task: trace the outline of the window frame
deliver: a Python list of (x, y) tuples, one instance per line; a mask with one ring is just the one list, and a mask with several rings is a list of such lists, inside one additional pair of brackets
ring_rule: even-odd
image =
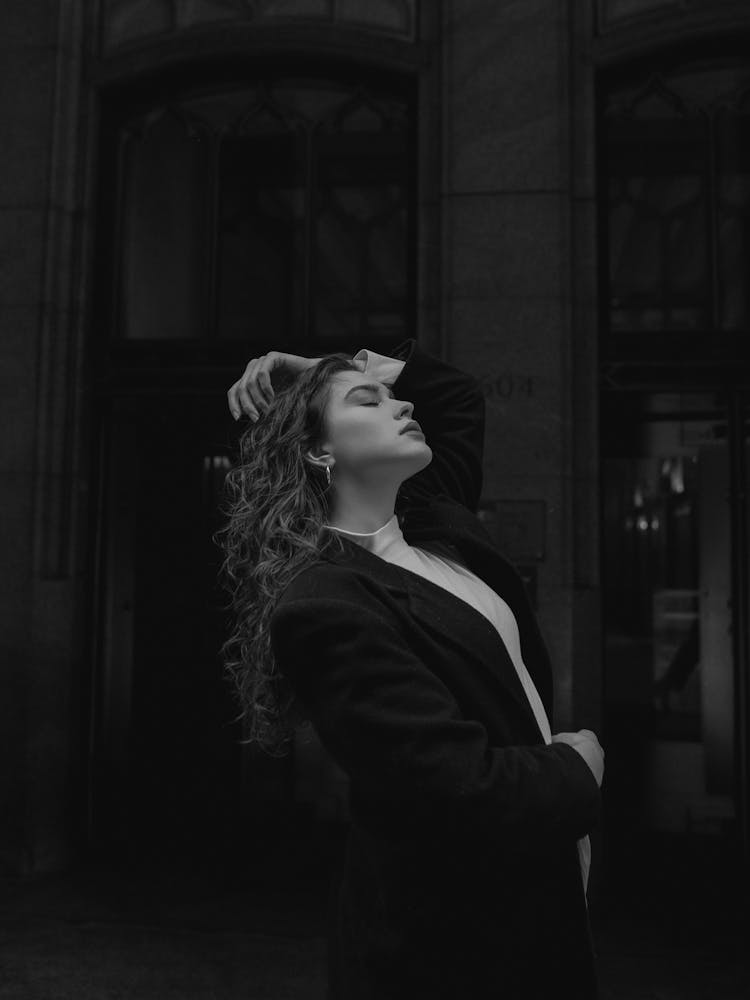
[[(95, 388), (98, 393), (139, 391), (148, 394), (165, 387), (181, 393), (212, 392), (225, 384), (227, 373), (248, 361), (248, 341), (217, 339), (129, 340), (111, 335), (117, 323), (115, 248), (121, 245), (117, 207), (122, 204), (122, 172), (117, 137), (123, 122), (159, 103), (244, 85), (248, 86), (272, 71), (276, 77), (318, 78), (391, 90), (406, 100), (408, 117), (409, 199), (410, 204), (407, 255), (409, 298), (408, 328), (414, 337), (425, 320), (421, 303), (439, 300), (439, 276), (418, 251), (421, 230), (434, 228), (433, 214), (437, 211), (428, 195), (436, 181), (431, 175), (425, 179), (424, 151), (434, 130), (423, 127), (421, 111), (429, 99), (429, 82), (426, 88), (417, 61), (411, 67), (380, 66), (308, 57), (289, 60), (279, 56), (256, 60), (252, 78), (228, 56), (222, 68), (191, 66), (174, 72), (133, 80), (116, 80), (101, 89), (99, 107), (98, 178), (91, 317), (93, 329), (91, 339)], [(270, 332), (268, 337), (253, 341), (250, 350), (255, 356), (277, 349), (308, 356), (337, 351), (352, 352), (362, 347), (358, 337), (305, 337), (293, 335), (281, 341)], [(404, 338), (400, 335), (378, 338), (378, 347), (386, 353)], [(425, 289), (426, 276), (436, 288)]]

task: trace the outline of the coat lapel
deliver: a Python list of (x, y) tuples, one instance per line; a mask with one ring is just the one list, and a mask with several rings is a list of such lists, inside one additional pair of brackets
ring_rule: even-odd
[(522, 580), (516, 569), (500, 552), (476, 516), (455, 501), (435, 499), (428, 507), (412, 508), (405, 512), (402, 530), (407, 541), (417, 546), (435, 539), (452, 544), (459, 552), (468, 568), (508, 603), (516, 618), (519, 630), (523, 658), (551, 722), (553, 693), (552, 672), (547, 650)]
[[(407, 599), (410, 613), (422, 627), (435, 634), (445, 649), (455, 645), (459, 636), (462, 654), (481, 671), (491, 685), (500, 684), (504, 692), (511, 695), (541, 738), (541, 734), (524, 690), (506, 647), (496, 630), (484, 615), (459, 597), (420, 575), (388, 562), (343, 536), (345, 556), (330, 552), (326, 557), (339, 561), (349, 559), (358, 564), (391, 592)], [(402, 531), (407, 542), (416, 546), (431, 542), (447, 543), (456, 549), (469, 569), (482, 579), (506, 600), (518, 620), (524, 659), (549, 715), (550, 707), (543, 670), (533, 670), (531, 662), (538, 633), (530, 632), (526, 611), (530, 611), (520, 578), (486, 538), (472, 538), (461, 515), (434, 505), (429, 508), (409, 509), (402, 518)], [(466, 511), (467, 518), (476, 519)]]

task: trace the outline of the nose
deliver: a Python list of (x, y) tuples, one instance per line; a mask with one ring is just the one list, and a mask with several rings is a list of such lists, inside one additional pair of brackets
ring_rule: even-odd
[(410, 402), (401, 402), (400, 407), (399, 405), (397, 412), (399, 420), (405, 415), (409, 418), (412, 416), (414, 408), (414, 404)]

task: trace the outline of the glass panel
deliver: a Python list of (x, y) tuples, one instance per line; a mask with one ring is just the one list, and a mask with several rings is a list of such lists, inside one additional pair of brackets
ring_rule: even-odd
[(627, 829), (723, 832), (734, 816), (734, 703), (730, 603), (731, 572), (728, 447), (725, 408), (715, 395), (684, 397), (675, 394), (605, 396), (603, 475), (604, 618), (605, 622), (605, 726), (611, 809), (621, 812), (611, 820)]
[(222, 144), (220, 162), (219, 254), (219, 290), (218, 317), (219, 333), (222, 338), (260, 339), (288, 336), (302, 331), (304, 304), (304, 247), (305, 182), (302, 159), (295, 136), (288, 131), (271, 134), (260, 127), (255, 134), (225, 139)]
[(610, 309), (611, 332), (676, 331), (746, 331), (747, 325), (748, 221), (750, 217), (750, 84), (747, 65), (727, 61), (720, 66), (705, 62), (688, 65), (665, 77), (653, 76), (623, 86), (610, 94), (605, 113), (606, 178), (601, 188), (607, 197)]
[(278, 107), (284, 109), (286, 113), (296, 120), (303, 122), (311, 129), (317, 123), (331, 118), (342, 105), (351, 99), (351, 93), (349, 89), (328, 81), (290, 79), (275, 82), (273, 88), (273, 97)]
[(200, 97), (170, 109), (148, 114), (127, 135), (123, 165), (125, 197), (121, 209), (124, 248), (120, 278), (120, 333), (130, 339), (206, 337), (215, 333), (223, 339), (278, 341), (303, 338), (316, 333), (324, 337), (405, 336), (413, 291), (408, 263), (410, 149), (406, 100), (326, 81), (292, 78)]
[(349, 104), (319, 135), (316, 146), (317, 210), (315, 233), (315, 333), (320, 336), (404, 336), (408, 321), (407, 257), (408, 219), (407, 137), (401, 107), (394, 108), (362, 102)]
[(231, 690), (222, 674), (220, 647), (226, 636), (225, 596), (217, 582), (222, 553), (211, 539), (224, 521), (219, 505), (221, 484), (230, 462), (219, 443), (228, 440), (225, 419), (212, 400), (193, 395), (186, 406), (167, 394), (116, 399), (105, 435), (106, 485), (100, 500), (102, 543), (100, 549), (101, 609), (97, 631), (101, 636), (101, 661), (94, 724), (95, 785), (93, 807), (98, 836), (131, 849), (179, 851), (186, 843), (198, 850), (214, 849), (237, 829), (240, 789), (241, 731)]
[(750, 118), (736, 109), (727, 109), (717, 117), (718, 176), (717, 187), (718, 297), (719, 321), (722, 328), (730, 330), (745, 330), (749, 321), (747, 280), (750, 267)]
[(709, 253), (707, 229), (708, 172), (707, 121), (693, 112), (674, 95), (659, 86), (646, 91), (609, 117), (607, 127), (608, 152), (610, 316), (612, 330), (691, 329), (707, 325), (709, 296)]
[[(254, 108), (262, 99), (262, 92), (260, 88), (242, 88), (204, 96), (188, 102), (189, 111), (192, 118), (201, 123), (204, 130), (218, 136), (230, 133), (247, 121), (248, 108)], [(278, 129), (271, 128), (272, 132)]]
[(120, 275), (120, 334), (128, 339), (170, 339), (195, 338), (204, 335), (206, 325), (207, 221), (205, 210), (205, 192), (210, 186), (210, 144), (191, 133), (186, 121), (169, 112), (161, 112), (149, 117), (143, 130), (126, 138), (124, 154), (125, 187), (122, 208), (122, 251)]

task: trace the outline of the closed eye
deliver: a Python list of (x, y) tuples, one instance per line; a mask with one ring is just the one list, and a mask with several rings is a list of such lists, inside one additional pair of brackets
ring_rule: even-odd
[[(350, 389), (344, 398), (345, 400), (355, 393), (366, 395), (367, 402), (361, 401), (361, 395), (358, 401), (360, 405), (377, 405), (381, 402), (380, 389), (375, 384), (366, 386), (358, 386)], [(392, 400), (396, 398), (393, 389), (389, 386), (385, 386), (387, 397)]]

